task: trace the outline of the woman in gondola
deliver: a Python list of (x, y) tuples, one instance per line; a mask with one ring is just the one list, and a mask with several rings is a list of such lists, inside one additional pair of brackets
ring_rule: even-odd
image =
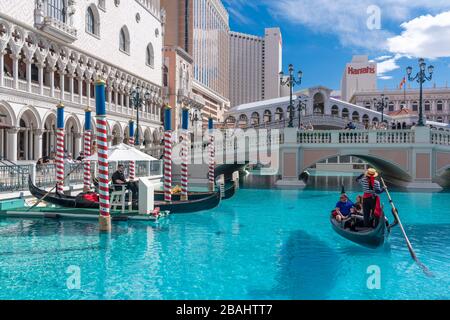
[(378, 177), (378, 172), (373, 168), (369, 168), (365, 173), (359, 176), (356, 180), (362, 187), (364, 192), (363, 199), (364, 227), (370, 227), (372, 226), (371, 222), (373, 217), (377, 217), (381, 216), (381, 210), (380, 199), (378, 195), (384, 192), (384, 190), (381, 186), (380, 182), (375, 179)]

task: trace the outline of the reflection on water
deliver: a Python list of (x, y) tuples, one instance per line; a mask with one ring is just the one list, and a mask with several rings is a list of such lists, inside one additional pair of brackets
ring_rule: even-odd
[[(341, 190), (342, 186), (348, 191), (361, 191), (360, 185), (356, 182), (356, 179), (362, 172), (357, 173), (339, 172), (313, 171), (315, 172), (310, 172), (310, 175), (306, 184), (306, 190), (319, 190), (328, 191)], [(278, 176), (263, 176), (252, 174), (241, 177), (241, 186), (245, 188), (250, 188), (267, 189), (276, 188), (276, 183), (279, 178)], [(390, 191), (407, 191), (406, 189), (393, 185), (386, 181)], [(450, 188), (448, 188), (443, 190), (443, 192), (450, 192)]]

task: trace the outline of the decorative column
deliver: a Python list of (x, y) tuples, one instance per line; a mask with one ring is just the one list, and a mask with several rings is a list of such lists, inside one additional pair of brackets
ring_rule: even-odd
[(189, 116), (189, 112), (187, 108), (183, 108), (182, 113), (182, 148), (181, 153), (182, 151), (181, 173), (182, 173), (181, 180), (181, 201), (188, 201), (188, 130)]
[(51, 97), (55, 97), (55, 71), (56, 71), (54, 67), (50, 67), (49, 69), (50, 77), (50, 95)]
[(60, 70), (59, 72), (60, 76), (60, 88), (61, 92), (60, 93), (60, 97), (61, 101), (64, 101), (65, 95), (65, 74), (64, 70)]
[(73, 102), (74, 102), (74, 76), (71, 72), (69, 75), (68, 73), (69, 81), (69, 85), (70, 97), (70, 101)]
[(208, 187), (211, 192), (213, 192), (215, 188), (215, 149), (214, 145), (213, 124), (213, 119), (209, 117), (208, 122), (208, 126), (210, 138), (209, 149), (209, 172), (208, 177), (209, 175), (209, 180)]
[[(134, 121), (132, 120), (130, 120), (129, 125), (129, 145), (134, 146), (135, 144), (135, 134)], [(129, 164), (129, 179), (132, 181), (136, 180), (135, 179), (135, 163), (134, 161), (130, 161)]]
[(15, 127), (7, 129), (7, 159), (14, 163), (17, 162), (17, 156), (18, 152), (17, 148), (18, 144), (18, 136), (19, 128)]
[(88, 79), (86, 79), (86, 92), (87, 102), (87, 106), (90, 106), (91, 90), (91, 81), (88, 77)]
[(45, 62), (41, 63), (38, 63), (38, 73), (39, 91), (40, 95), (43, 95), (44, 93), (44, 72)]
[(96, 102), (97, 124), (97, 143), (98, 165), (99, 196), (100, 206), (99, 227), (100, 231), (111, 232), (111, 226), (109, 188), (109, 169), (108, 154), (107, 131), (106, 109), (105, 100), (105, 82), (102, 80), (97, 80), (96, 85)]
[(1, 49), (0, 52), (0, 87), (3, 87), (4, 85), (4, 56), (5, 52), (4, 49)]
[(43, 132), (45, 132), (41, 129), (36, 129), (34, 132), (34, 155), (36, 160), (40, 159), (43, 155)]
[[(91, 110), (88, 106), (85, 110), (85, 115), (84, 138), (84, 154), (86, 158), (91, 156), (91, 136), (92, 132), (91, 123), (91, 115), (92, 111)], [(91, 162), (89, 161), (84, 161), (84, 192), (86, 192), (90, 191), (91, 187)]]
[(26, 72), (27, 88), (27, 92), (31, 93), (32, 89), (31, 72), (32, 68), (33, 56), (29, 57), (28, 56), (25, 58), (26, 68)]
[[(18, 89), (18, 77), (19, 79), (18, 72), (19, 67), (18, 64), (20, 56), (20, 53), (16, 54), (15, 55), (14, 53), (9, 56), (12, 58), (13, 62), (13, 89)], [(2, 71), (3, 73), (3, 70)]]
[(56, 160), (55, 158), (56, 166), (56, 173), (57, 193), (63, 194), (64, 190), (64, 140), (65, 136), (64, 131), (64, 106), (61, 101), (57, 108), (57, 125), (56, 132), (57, 136), (56, 151)]
[(165, 108), (164, 126), (165, 130), (165, 135), (164, 166), (164, 198), (166, 202), (172, 202), (171, 188), (172, 190), (172, 139), (171, 116), (171, 108), (168, 104)]
[(79, 100), (79, 104), (83, 104), (83, 76), (78, 76), (77, 80), (78, 82), (78, 86)]

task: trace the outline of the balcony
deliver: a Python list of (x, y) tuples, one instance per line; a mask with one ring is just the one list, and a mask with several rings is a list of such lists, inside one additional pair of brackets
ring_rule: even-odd
[(77, 38), (77, 31), (76, 29), (61, 21), (56, 19), (49, 16), (44, 17), (42, 23), (38, 27), (45, 32), (59, 39), (68, 43), (73, 43)]

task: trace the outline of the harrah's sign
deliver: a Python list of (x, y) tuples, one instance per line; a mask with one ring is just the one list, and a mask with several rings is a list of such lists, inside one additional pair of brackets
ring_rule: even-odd
[(368, 67), (360, 68), (356, 69), (352, 67), (348, 67), (348, 74), (351, 75), (371, 74), (375, 74), (376, 72), (375, 68), (373, 67)]

